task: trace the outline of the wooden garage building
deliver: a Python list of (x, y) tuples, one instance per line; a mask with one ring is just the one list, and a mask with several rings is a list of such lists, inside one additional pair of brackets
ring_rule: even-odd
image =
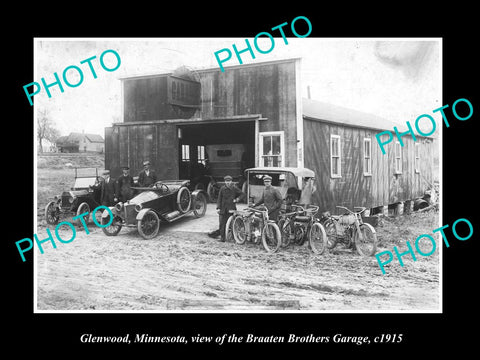
[(334, 210), (336, 205), (378, 207), (422, 197), (429, 184), (433, 183), (433, 139), (418, 136), (415, 143), (409, 135), (403, 137), (404, 147), (394, 141), (386, 146), (386, 154), (383, 155), (374, 135), (385, 130), (393, 131), (394, 124), (388, 120), (342, 107), (302, 98), (300, 73), (301, 59), (295, 58), (284, 60), (226, 67), (224, 73), (218, 68), (197, 70), (179, 69), (173, 73), (136, 76), (122, 78), (122, 122), (113, 124), (105, 129), (105, 164), (115, 177), (119, 175), (121, 166), (128, 165), (133, 175), (139, 174), (144, 160), (150, 160), (161, 179), (190, 178), (194, 166), (205, 161), (205, 149), (215, 145), (236, 144), (245, 149), (242, 167), (269, 166), (308, 167), (316, 172), (316, 189), (313, 200), (323, 210)]

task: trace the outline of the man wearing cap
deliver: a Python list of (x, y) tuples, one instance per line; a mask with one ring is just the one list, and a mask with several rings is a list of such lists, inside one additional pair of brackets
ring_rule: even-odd
[(231, 216), (230, 210), (236, 210), (236, 203), (243, 199), (245, 195), (239, 188), (233, 185), (231, 176), (228, 175), (224, 177), (225, 185), (221, 187), (218, 197), (217, 202), (217, 212), (219, 215), (219, 229), (221, 238), (220, 241), (225, 242), (225, 229), (228, 218)]
[(264, 204), (268, 210), (269, 219), (272, 220), (277, 221), (277, 220), (282, 203), (282, 197), (279, 191), (271, 185), (272, 177), (266, 175), (263, 179), (265, 187), (263, 190), (261, 198), (253, 205), (256, 206)]
[(129, 173), (129, 168), (128, 166), (124, 166), (123, 168), (122, 166), (122, 174), (117, 180), (117, 192), (119, 200), (119, 201), (124, 202), (131, 199), (133, 196), (133, 189), (130, 188), (134, 185), (133, 178)]
[(157, 178), (156, 174), (154, 170), (150, 169), (150, 162), (148, 161), (144, 161), (143, 163), (144, 169), (139, 173), (138, 182), (141, 188), (142, 187), (149, 187), (153, 185), (157, 180)]
[(110, 177), (110, 170), (105, 170), (102, 175), (103, 175), (103, 180), (93, 186), (93, 188), (100, 188), (100, 201), (101, 205), (108, 206), (113, 206), (118, 200), (116, 194), (116, 189), (115, 180)]

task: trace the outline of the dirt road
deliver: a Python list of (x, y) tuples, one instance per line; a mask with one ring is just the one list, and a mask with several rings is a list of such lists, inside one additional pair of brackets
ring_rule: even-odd
[[(359, 311), (406, 311), (419, 312), (440, 310), (439, 263), (438, 252), (428, 257), (419, 257), (415, 263), (409, 255), (404, 257), (405, 266), (401, 267), (396, 260), (386, 267), (386, 276), (382, 274), (375, 257), (365, 258), (344, 249), (337, 249), (327, 254), (314, 256), (306, 246), (291, 246), (269, 256), (259, 244), (220, 243), (208, 237), (206, 232), (214, 228), (217, 222), (213, 207), (209, 206), (206, 217), (201, 219), (186, 219), (162, 227), (158, 238), (143, 241), (135, 228), (124, 228), (117, 237), (108, 237), (91, 222), (89, 236), (79, 227), (75, 240), (67, 244), (58, 243), (57, 250), (45, 244), (45, 254), (36, 253), (37, 267), (37, 310), (102, 310), (129, 311), (142, 310), (165, 311), (262, 311), (266, 310), (354, 312)], [(382, 246), (377, 251), (393, 250), (393, 244), (405, 248), (405, 240), (411, 240), (422, 233), (430, 233), (433, 228), (431, 224), (439, 221), (436, 214), (422, 219), (409, 214), (409, 218), (385, 221), (377, 230)], [(71, 237), (71, 231), (62, 229), (59, 233), (67, 239)], [(407, 234), (410, 238), (392, 239), (396, 234)], [(45, 234), (45, 226), (39, 226), (37, 234)], [(425, 231), (415, 234), (419, 223)], [(407, 226), (413, 224), (415, 231)]]

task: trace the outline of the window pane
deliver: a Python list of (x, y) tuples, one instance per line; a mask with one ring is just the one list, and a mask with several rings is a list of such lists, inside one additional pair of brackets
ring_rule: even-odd
[(273, 136), (271, 137), (272, 143), (272, 154), (274, 155), (278, 155), (281, 153), (280, 144), (280, 136)]
[(271, 137), (269, 136), (264, 136), (263, 139), (263, 154), (266, 155), (272, 154), (271, 139)]
[(338, 156), (338, 138), (332, 138), (332, 156)]
[(336, 158), (332, 158), (332, 175), (338, 175), (339, 171), (338, 173), (338, 160), (340, 159)]

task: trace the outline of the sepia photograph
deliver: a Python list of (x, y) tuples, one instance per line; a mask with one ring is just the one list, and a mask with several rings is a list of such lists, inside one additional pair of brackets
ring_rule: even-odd
[[(17, 242), (20, 260), (34, 262), (34, 313), (101, 312), (192, 313), (442, 313), (443, 241), (438, 229), (442, 227), (442, 146), (443, 108), (451, 122), (468, 117), (470, 103), (461, 99), (447, 108), (442, 97), (442, 38), (321, 38), (307, 36), (299, 18), (297, 32), (280, 37), (278, 32), (250, 38), (34, 38), (34, 79), (23, 87), (26, 106), (32, 106), (35, 120), (34, 189), (34, 235), (30, 244)], [(458, 236), (467, 236), (464, 224), (458, 224)]]

